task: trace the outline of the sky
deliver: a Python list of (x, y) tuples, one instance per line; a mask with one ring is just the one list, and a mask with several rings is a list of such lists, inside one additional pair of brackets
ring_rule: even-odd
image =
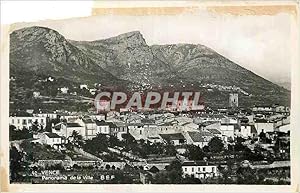
[(79, 18), (64, 20), (56, 20), (28, 23), (19, 23), (15, 25), (15, 29), (36, 25), (52, 28), (62, 34), (68, 39), (77, 40), (95, 40), (108, 38), (114, 36), (131, 31), (140, 31), (143, 35), (148, 45), (159, 44), (171, 44), (182, 43), (201, 44), (211, 48), (229, 59), (263, 77), (275, 83), (290, 82), (291, 75), (292, 51), (293, 38), (292, 33), (293, 17), (285, 13), (280, 13), (276, 15), (263, 15), (259, 16), (247, 15), (240, 16), (217, 14), (203, 9), (194, 14), (166, 15), (136, 16), (125, 16), (107, 15)]

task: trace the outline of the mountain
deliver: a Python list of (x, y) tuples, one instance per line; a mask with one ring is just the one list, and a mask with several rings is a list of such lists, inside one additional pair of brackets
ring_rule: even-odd
[(74, 82), (102, 83), (106, 85), (125, 87), (129, 91), (147, 91), (151, 90), (172, 91), (181, 91), (186, 90), (200, 91), (204, 98), (206, 104), (220, 106), (227, 106), (229, 93), (234, 92), (239, 93), (240, 104), (246, 106), (256, 104), (276, 104), (290, 105), (290, 91), (283, 88), (261, 77), (233, 62), (209, 48), (203, 45), (186, 44), (156, 45), (148, 46), (143, 36), (139, 31), (130, 32), (106, 39), (93, 41), (83, 41), (67, 40), (57, 32), (48, 28), (34, 27), (14, 31), (11, 35), (10, 61), (11, 73), (17, 75), (25, 69), (31, 72), (46, 74), (51, 76), (64, 78)]
[(12, 76), (26, 73), (30, 73), (33, 75), (38, 75), (53, 76), (57, 78), (62, 78), (72, 82), (83, 83), (91, 83), (102, 82), (108, 84), (120, 83), (121, 81), (108, 72), (104, 70), (77, 47), (73, 45), (60, 34), (54, 30), (42, 27), (30, 27), (17, 30), (10, 34), (10, 72)]

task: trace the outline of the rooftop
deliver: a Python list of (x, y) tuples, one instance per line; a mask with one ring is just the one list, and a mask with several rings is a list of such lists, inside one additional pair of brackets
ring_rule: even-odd
[(205, 137), (210, 137), (214, 136), (209, 132), (205, 131), (203, 132), (188, 132), (188, 134), (191, 138), (193, 142), (206, 142), (209, 140)]
[(185, 162), (181, 165), (184, 166), (213, 166), (214, 164), (204, 161), (195, 161), (197, 162), (192, 161), (189, 161)]
[(72, 122), (68, 122), (66, 125), (68, 127), (83, 127), (78, 123)]
[(60, 138), (60, 136), (58, 134), (54, 133), (46, 133), (46, 135), (50, 138)]
[(108, 126), (111, 124), (102, 120), (101, 121), (97, 120), (95, 121), (97, 126)]
[(172, 134), (159, 134), (163, 139), (168, 140), (178, 140), (185, 139), (183, 135), (180, 133), (176, 133)]

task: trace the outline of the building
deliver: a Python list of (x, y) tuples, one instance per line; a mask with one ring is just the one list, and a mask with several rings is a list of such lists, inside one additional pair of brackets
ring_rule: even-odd
[(259, 134), (258, 133), (256, 129), (254, 124), (243, 123), (240, 125), (240, 129), (238, 133), (236, 134), (238, 134), (242, 137), (246, 138), (251, 137), (255, 137)]
[(260, 133), (264, 130), (266, 132), (273, 132), (275, 128), (275, 123), (273, 121), (269, 121), (265, 119), (261, 119), (259, 120), (255, 120), (255, 127), (257, 130), (258, 135)]
[(57, 119), (58, 117), (59, 116), (55, 113), (37, 113), (39, 114), (34, 114), (34, 116), (39, 117), (43, 117), (53, 119)]
[(96, 132), (97, 128), (96, 122), (91, 119), (92, 118), (86, 118), (82, 119), (82, 124), (80, 125), (84, 125), (85, 129), (86, 139), (90, 139), (96, 136)]
[(60, 93), (67, 94), (69, 90), (69, 88), (68, 87), (63, 87), (58, 89), (62, 92)]
[(213, 138), (213, 134), (207, 131), (197, 132), (193, 132), (189, 131), (189, 133), (188, 131), (186, 136), (187, 142), (187, 144), (192, 144), (201, 148), (203, 148), (203, 147), (208, 145), (209, 141)]
[(46, 132), (48, 133), (44, 133), (43, 137), (40, 138), (42, 144), (43, 143), (49, 145), (52, 147), (57, 147), (58, 149), (60, 145), (61, 147), (62, 143), (62, 136), (61, 138), (58, 134), (52, 133)]
[(33, 93), (33, 97), (36, 98), (40, 97), (40, 92), (38, 91), (34, 91)]
[(201, 179), (212, 178), (218, 176), (218, 172), (217, 165), (211, 164), (207, 162), (203, 161), (204, 162), (185, 162), (182, 164), (183, 176), (183, 177), (187, 177), (187, 176), (196, 178)]
[[(111, 123), (110, 128), (110, 134), (116, 137), (120, 140), (123, 140), (122, 134), (126, 134), (128, 132), (128, 128), (126, 123), (120, 122), (116, 122), (114, 123), (113, 124), (113, 125)], [(113, 126), (114, 124), (116, 126)]]
[(158, 136), (149, 136), (147, 139), (147, 141), (151, 143), (151, 144), (156, 143), (161, 143), (164, 141)]
[(220, 130), (223, 136), (224, 135), (228, 137), (231, 137), (233, 140), (235, 131), (236, 130), (238, 129), (238, 124), (228, 124), (224, 123), (226, 124), (221, 124)]
[(166, 143), (171, 143), (171, 144), (176, 146), (177, 145), (181, 145), (186, 144), (186, 140), (184, 136), (180, 133), (174, 133), (170, 134), (159, 134), (159, 135), (163, 140)]
[(80, 87), (80, 89), (88, 89), (88, 86), (85, 84), (81, 84)]
[(100, 121), (96, 120), (95, 123), (96, 121), (96, 129), (93, 134), (93, 135), (97, 135), (98, 133), (103, 134), (110, 134), (110, 123), (106, 122), (102, 120)]
[(236, 93), (230, 93), (229, 98), (229, 107), (235, 108), (238, 107), (238, 94)]
[(84, 138), (86, 138), (85, 126), (80, 125), (79, 123), (74, 122), (70, 122), (64, 123), (66, 122), (62, 122), (57, 124), (52, 128), (52, 133), (55, 133), (61, 136), (68, 138), (72, 135), (74, 131), (76, 132)]
[(17, 129), (22, 130), (24, 128), (28, 129), (35, 125), (39, 128), (42, 129), (44, 129), (46, 125), (46, 117), (39, 117), (35, 116), (31, 117), (32, 116), (24, 117), (15, 117), (11, 116), (10, 118), (9, 116), (9, 123), (10, 125), (14, 125), (16, 128)]

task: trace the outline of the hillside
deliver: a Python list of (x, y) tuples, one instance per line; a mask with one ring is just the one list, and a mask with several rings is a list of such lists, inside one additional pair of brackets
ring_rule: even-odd
[(139, 31), (130, 32), (114, 37), (102, 40), (90, 41), (81, 41), (67, 40), (57, 32), (48, 28), (34, 27), (14, 31), (11, 35), (10, 62), (11, 75), (21, 76), (25, 70), (33, 74), (42, 74), (65, 79), (72, 82), (81, 83), (99, 83), (120, 88), (126, 88), (127, 92), (136, 91), (147, 91), (151, 90), (170, 91), (180, 91), (187, 90), (200, 91), (204, 98), (205, 104), (216, 106), (228, 106), (228, 93), (235, 92), (239, 93), (240, 103), (243, 106), (258, 104), (275, 104), (290, 105), (290, 91), (287, 90), (261, 77), (233, 62), (209, 48), (203, 45), (183, 44), (161, 45), (155, 45), (149, 46)]

